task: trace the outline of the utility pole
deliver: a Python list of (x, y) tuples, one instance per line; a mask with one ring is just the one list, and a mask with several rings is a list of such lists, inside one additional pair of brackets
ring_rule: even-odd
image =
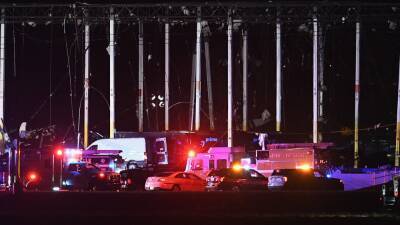
[[(5, 82), (5, 10), (3, 7), (1, 10), (1, 16), (0, 35), (0, 120), (1, 118), (4, 122), (4, 102)], [(1, 153), (4, 154), (4, 152)]]
[(248, 84), (247, 79), (248, 65), (247, 61), (248, 45), (248, 35), (247, 28), (242, 29), (242, 42), (243, 40), (242, 47), (242, 66), (243, 74), (242, 72), (243, 78), (243, 101), (243, 113), (242, 111), (243, 116), (242, 125), (242, 129), (243, 131), (247, 131), (248, 111)]
[(144, 83), (143, 60), (143, 22), (139, 21), (138, 43), (139, 65), (139, 69), (138, 74), (139, 72), (138, 87), (139, 85), (138, 92), (138, 116), (139, 124), (138, 128), (139, 132), (143, 132), (143, 102), (144, 98), (143, 93), (144, 95), (144, 87), (143, 89)]
[(192, 59), (192, 65), (191, 84), (190, 100), (189, 115), (189, 130), (192, 131), (193, 131), (194, 114), (195, 102), (195, 89), (196, 83), (195, 79), (196, 73), (196, 54), (193, 54)]
[(165, 23), (165, 109), (165, 130), (168, 131), (169, 129), (169, 79), (170, 75), (169, 62), (169, 49), (170, 51), (169, 44), (169, 23)]
[[(89, 48), (90, 44), (90, 28), (88, 23), (86, 20), (85, 29), (85, 41), (84, 46), (85, 56), (85, 60), (84, 81), (84, 147), (85, 149), (88, 145), (89, 135), (89, 130), (88, 126), (89, 122), (89, 90), (90, 86), (89, 69), (89, 65), (90, 61), (89, 60), (90, 52)], [(79, 146), (79, 141), (78, 144)]]
[(282, 81), (281, 73), (282, 69), (281, 68), (281, 23), (279, 19), (279, 17), (276, 22), (276, 131), (279, 132), (281, 131), (281, 114), (282, 110), (281, 107), (282, 91), (281, 84), (282, 86), (281, 79)]
[(359, 128), (358, 124), (359, 118), (359, 105), (360, 85), (360, 81), (359, 83), (360, 77), (360, 23), (358, 20), (356, 23), (356, 58), (355, 79), (355, 109), (354, 136), (354, 168), (358, 168), (359, 164)]
[(114, 15), (113, 8), (110, 8), (110, 14), (109, 35), (109, 46), (110, 66), (110, 89), (109, 87), (110, 95), (110, 138), (114, 138), (115, 128), (115, 82), (114, 84), (115, 78), (115, 70), (114, 66), (115, 60), (115, 56), (114, 52), (115, 50), (114, 29), (114, 24), (115, 20)]
[(206, 36), (204, 39), (205, 57), (206, 68), (207, 84), (208, 104), (209, 115), (210, 125), (210, 130), (214, 130), (215, 129), (214, 118), (214, 110), (212, 84), (211, 68), (210, 61), (209, 44), (209, 40), (210, 36)]
[(321, 129), (324, 119), (324, 106), (323, 108), (324, 91), (325, 91), (324, 84), (324, 38), (322, 26), (322, 23), (319, 23), (318, 34), (318, 65), (319, 85), (318, 94), (319, 94), (318, 98), (319, 104), (318, 115), (319, 129), (320, 131), (318, 135), (318, 140), (320, 143), (323, 139), (321, 132), (322, 128)]
[(317, 15), (314, 15), (313, 22), (313, 143), (318, 143), (318, 20), (316, 16)]
[(399, 59), (399, 71), (398, 90), (397, 108), (397, 115), (396, 132), (396, 139), (395, 156), (395, 166), (398, 167), (399, 167), (400, 153), (400, 56)]
[(198, 8), (197, 11), (197, 22), (196, 43), (196, 81), (195, 108), (195, 129), (197, 132), (200, 128), (200, 120), (201, 100), (201, 25), (200, 8)]
[(233, 147), (233, 143), (232, 116), (232, 105), (233, 101), (232, 84), (232, 22), (231, 13), (229, 10), (228, 19), (228, 29), (227, 36), (228, 44), (227, 42), (228, 50), (228, 69), (227, 67), (228, 75), (228, 88), (227, 86), (228, 92), (228, 133), (227, 138), (228, 136), (228, 147)]

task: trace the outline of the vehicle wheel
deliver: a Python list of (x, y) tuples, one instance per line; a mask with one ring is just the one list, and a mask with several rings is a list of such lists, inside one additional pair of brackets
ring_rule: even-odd
[(175, 185), (172, 187), (172, 191), (177, 192), (181, 191), (181, 189), (179, 185)]
[(234, 192), (239, 192), (240, 191), (240, 187), (236, 185), (234, 186), (233, 186), (231, 190)]

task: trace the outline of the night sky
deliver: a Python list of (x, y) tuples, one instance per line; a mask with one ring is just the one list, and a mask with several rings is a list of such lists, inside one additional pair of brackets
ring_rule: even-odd
[[(77, 123), (79, 106), (83, 91), (83, 26), (67, 23), (65, 36), (63, 26), (59, 24), (38, 25), (34, 27), (26, 24), (7, 25), (6, 36), (6, 71), (5, 120), (9, 131), (15, 131), (22, 121), (28, 121), (28, 128), (37, 128), (56, 123), (59, 138), (75, 135), (72, 125), (71, 105), (69, 96), (70, 87), (65, 46), (67, 41), (70, 56), (72, 93), (75, 123)], [(396, 113), (399, 49), (399, 28), (390, 29), (387, 21), (362, 22), (361, 33), (361, 67), (360, 128), (372, 127), (378, 124), (382, 125), (395, 123)], [(355, 24), (346, 22), (338, 24), (324, 23), (325, 47), (324, 75), (326, 87), (324, 107), (326, 115), (322, 131), (327, 132), (353, 128), (354, 110), (355, 32)], [(312, 33), (298, 30), (303, 21), (283, 24), (282, 38), (283, 110), (283, 128), (284, 132), (311, 134), (312, 130)], [(258, 117), (265, 108), (271, 112), (271, 122), (260, 129), (273, 132), (275, 125), (275, 50), (275, 24), (249, 24), (249, 114), (251, 119)], [(121, 131), (137, 131), (137, 118), (136, 114), (138, 70), (137, 24), (120, 24), (116, 26), (117, 36), (116, 75), (116, 130)], [(109, 57), (106, 49), (108, 45), (108, 25), (96, 24), (91, 27), (90, 65), (92, 89), (90, 93), (90, 129), (108, 135), (108, 107), (104, 99), (109, 100), (108, 94), (109, 80)], [(170, 54), (171, 104), (189, 101), (192, 64), (192, 55), (195, 49), (195, 24), (174, 24), (170, 29)], [(216, 121), (217, 130), (226, 130), (227, 98), (227, 49), (226, 26), (221, 29), (222, 24), (210, 24), (212, 35), (210, 39), (210, 49)], [(151, 94), (164, 94), (164, 25), (159, 23), (145, 23), (144, 28), (144, 50), (145, 100), (150, 98)], [(241, 46), (241, 31), (236, 30), (233, 37), (233, 45), (234, 103), (240, 108), (242, 91)], [(188, 104), (180, 104), (170, 111), (170, 124), (172, 130), (187, 129)], [(156, 131), (156, 110), (149, 108), (148, 118), (144, 112), (145, 131)], [(202, 108), (208, 114), (205, 67), (203, 55), (202, 82)], [(159, 129), (163, 129), (164, 123), (163, 109), (158, 110)], [(209, 122), (202, 113), (202, 130), (207, 130)], [(50, 86), (54, 94), (50, 103), (49, 98)], [(83, 119), (83, 100), (81, 114), (81, 126)], [(311, 23), (304, 23), (312, 31)]]

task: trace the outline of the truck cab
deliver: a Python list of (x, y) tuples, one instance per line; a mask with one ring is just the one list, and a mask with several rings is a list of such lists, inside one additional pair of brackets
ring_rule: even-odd
[(240, 147), (211, 147), (207, 153), (199, 153), (189, 152), (189, 158), (188, 156), (185, 172), (192, 172), (203, 178), (205, 178), (210, 171), (216, 169), (230, 168), (235, 162), (240, 164), (240, 160), (245, 156), (244, 148)]

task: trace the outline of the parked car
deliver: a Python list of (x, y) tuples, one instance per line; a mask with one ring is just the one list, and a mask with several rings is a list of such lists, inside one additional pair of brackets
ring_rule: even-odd
[(145, 190), (160, 190), (181, 191), (204, 191), (205, 185), (205, 181), (195, 174), (191, 173), (183, 172), (163, 172), (147, 178), (145, 185)]
[(140, 165), (133, 161), (128, 161), (127, 165), (125, 170), (120, 171), (121, 179), (121, 188), (127, 190), (145, 190), (145, 183), (148, 177), (154, 175), (154, 170), (153, 168), (140, 166)]
[(206, 179), (207, 183), (206, 190), (209, 191), (217, 191), (215, 190), (224, 191), (239, 191), (262, 190), (268, 190), (268, 179), (261, 174), (256, 171), (252, 169), (247, 170), (241, 168), (237, 168), (226, 168), (218, 170), (214, 170), (209, 173)]
[(274, 170), (272, 174), (268, 180), (268, 188), (271, 190), (326, 190), (344, 190), (344, 186), (343, 182), (339, 179), (331, 178), (326, 177), (322, 172), (309, 168), (305, 169), (284, 169)]
[(116, 190), (120, 189), (120, 174), (113, 172), (110, 170), (102, 170), (94, 165), (89, 163), (84, 162), (70, 163), (63, 182), (64, 188), (71, 190)]

